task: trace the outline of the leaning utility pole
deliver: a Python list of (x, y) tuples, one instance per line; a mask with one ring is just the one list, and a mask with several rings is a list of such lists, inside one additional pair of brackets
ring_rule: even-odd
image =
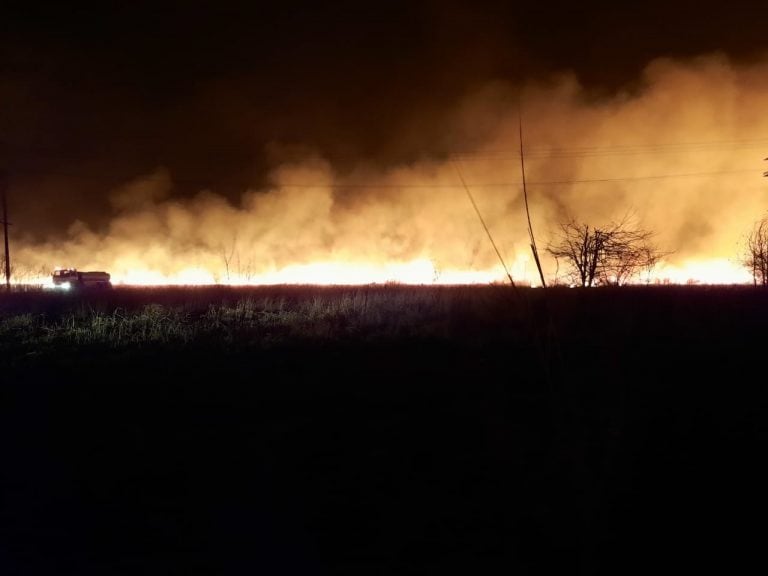
[(10, 257), (8, 231), (8, 227), (10, 224), (8, 220), (6, 189), (7, 184), (5, 172), (0, 172), (0, 195), (2, 199), (3, 220), (4, 236), (5, 264), (6, 291), (10, 292)]
[(476, 213), (503, 268), (513, 288), (516, 289), (516, 285), (510, 272), (501, 254), (479, 209), (464, 178), (460, 168), (458, 162), (454, 160), (454, 167), (455, 167), (459, 178)]
[(519, 135), (521, 168), (524, 199), (529, 235), (530, 245), (537, 268), (541, 279), (542, 287), (546, 288), (546, 284), (536, 244), (532, 226), (528, 200), (525, 170), (523, 137), (522, 118), (522, 107), (520, 102), (518, 102)]

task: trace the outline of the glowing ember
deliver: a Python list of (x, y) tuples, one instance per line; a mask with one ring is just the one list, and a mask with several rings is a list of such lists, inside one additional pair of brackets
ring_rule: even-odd
[(232, 274), (227, 278), (217, 280), (211, 272), (201, 269), (187, 269), (176, 275), (165, 275), (151, 271), (128, 271), (114, 275), (117, 284), (136, 285), (204, 285), (219, 284), (239, 286), (254, 285), (301, 284), (322, 285), (358, 285), (392, 283), (416, 285), (433, 284), (480, 284), (504, 281), (505, 275), (496, 271), (447, 271), (438, 274), (431, 261), (424, 259), (398, 264), (377, 265), (361, 263), (323, 262), (288, 266), (282, 269), (249, 276)]
[(741, 284), (752, 283), (751, 275), (743, 266), (726, 259), (714, 259), (705, 261), (690, 261), (678, 266), (669, 265), (660, 267), (652, 276), (654, 282), (678, 284)]
[(121, 273), (114, 274), (115, 283), (120, 284), (143, 286), (170, 285), (211, 285), (217, 283), (211, 273), (201, 268), (187, 268), (174, 275), (165, 275), (156, 271), (148, 270), (128, 270)]
[[(418, 259), (406, 263), (381, 265), (361, 263), (323, 262), (289, 266), (282, 269), (250, 276), (232, 275), (227, 279), (218, 278), (211, 272), (202, 268), (186, 268), (175, 274), (164, 274), (158, 271), (137, 269), (119, 271), (112, 275), (115, 285), (147, 286), (180, 285), (194, 286), (215, 285), (249, 286), (291, 284), (320, 285), (360, 285), (394, 283), (408, 285), (444, 285), (503, 284), (509, 281), (501, 267), (482, 271), (464, 270), (437, 270), (429, 259)], [(634, 279), (636, 284), (751, 284), (752, 279), (748, 271), (739, 264), (727, 259), (715, 259), (703, 261), (687, 261), (681, 265), (661, 264), (649, 275)], [(520, 257), (510, 271), (518, 286), (539, 286), (527, 257)], [(37, 285), (47, 289), (55, 289), (50, 276), (36, 276), (14, 280), (15, 284)], [(554, 284), (554, 278), (549, 278), (550, 283)]]

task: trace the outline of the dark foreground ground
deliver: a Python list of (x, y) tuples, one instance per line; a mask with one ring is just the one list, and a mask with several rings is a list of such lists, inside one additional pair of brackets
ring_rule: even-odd
[(744, 288), (636, 288), (513, 292), (505, 288), (291, 288), (116, 291), (81, 295), (18, 293), (0, 299), (0, 575), (239, 574), (604, 574), (693, 573), (706, 568), (732, 573), (761, 573), (766, 567), (768, 392), (765, 374), (768, 292)]

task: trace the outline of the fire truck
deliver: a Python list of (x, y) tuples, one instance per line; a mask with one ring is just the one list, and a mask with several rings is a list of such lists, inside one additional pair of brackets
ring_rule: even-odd
[(52, 277), (53, 285), (56, 287), (66, 289), (76, 288), (80, 289), (85, 288), (111, 288), (110, 274), (102, 271), (79, 271), (76, 269), (58, 269), (53, 272)]

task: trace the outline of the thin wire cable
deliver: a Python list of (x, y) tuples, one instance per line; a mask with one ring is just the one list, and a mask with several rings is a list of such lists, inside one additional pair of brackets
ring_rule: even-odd
[[(729, 175), (750, 173), (761, 174), (760, 169), (743, 169), (649, 175), (630, 177), (537, 181), (527, 181), (527, 186), (550, 186), (601, 183), (631, 182), (660, 179)], [(441, 189), (462, 188), (462, 185), (446, 183), (442, 184), (415, 184), (403, 183), (393, 184), (373, 182), (361, 183), (289, 183), (264, 184), (258, 189), (301, 188), (311, 188), (328, 187), (338, 189), (374, 188), (379, 189)], [(79, 174), (68, 172), (29, 170), (14, 168), (14, 173), (31, 176), (50, 176), (76, 180), (93, 181), (112, 181), (114, 177), (89, 174)], [(218, 185), (242, 185), (242, 182), (209, 180), (171, 177), (171, 182), (186, 184), (198, 184), (206, 186)], [(471, 183), (469, 185), (482, 188), (521, 186), (522, 182), (509, 181), (505, 182)], [(164, 180), (165, 176), (156, 176), (150, 175), (132, 177), (129, 181), (157, 181)]]
[[(768, 138), (760, 139), (693, 141), (640, 144), (621, 144), (602, 146), (582, 146), (566, 147), (528, 146), (526, 152), (529, 158), (540, 157), (571, 157), (652, 153), (656, 152), (663, 153), (671, 152), (733, 150), (749, 148), (759, 148), (768, 146)], [(4, 148), (4, 152), (17, 151), (35, 153), (36, 157), (47, 152), (49, 157), (69, 158), (76, 157), (89, 157), (90, 153), (86, 150), (66, 149), (50, 145), (33, 145), (19, 146), (0, 138), (0, 148)], [(488, 158), (508, 159), (510, 155), (519, 153), (518, 149), (492, 149), (478, 152), (457, 152), (450, 155), (466, 160)], [(195, 144), (199, 148), (215, 151), (219, 157), (227, 155), (234, 156), (227, 151), (240, 151), (250, 148), (253, 152), (253, 147), (247, 143), (233, 142), (207, 142)], [(128, 145), (136, 142), (140, 146), (133, 146), (133, 150), (154, 150), (153, 144), (157, 144), (159, 136), (148, 136), (144, 137), (120, 137), (110, 141)], [(330, 159), (344, 159), (357, 158), (356, 154), (326, 153), (324, 157)]]
[[(634, 144), (603, 146), (587, 146), (566, 148), (562, 147), (528, 146), (526, 150), (528, 157), (558, 158), (563, 157), (583, 157), (663, 153), (683, 153), (691, 151), (700, 152), (765, 148), (768, 144), (768, 139), (714, 141), (649, 144)], [(454, 155), (461, 157), (465, 160), (491, 158), (508, 159), (510, 155), (519, 153), (519, 149), (490, 149), (485, 151), (475, 152), (458, 152)]]

